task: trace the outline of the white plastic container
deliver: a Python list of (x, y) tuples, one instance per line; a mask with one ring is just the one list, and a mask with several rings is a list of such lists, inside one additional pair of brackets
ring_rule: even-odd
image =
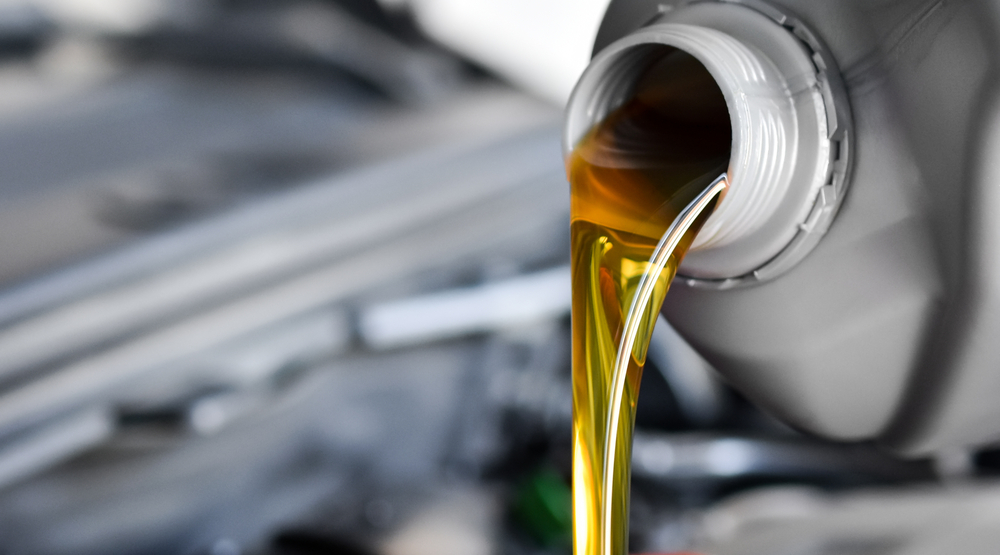
[(734, 140), (730, 174), (733, 188), (684, 263), (663, 309), (672, 323), (727, 379), (759, 404), (796, 427), (836, 439), (880, 441), (902, 452), (917, 453), (1000, 440), (1000, 267), (1000, 25), (1000, 5), (988, 0), (948, 3), (939, 1), (831, 2), (824, 0), (667, 2), (656, 0), (617, 0), (612, 2), (598, 35), (594, 60), (582, 77), (567, 108), (566, 151), (594, 124), (629, 97), (636, 76), (643, 70), (643, 45), (664, 44), (680, 48), (698, 59), (715, 78), (729, 105)]

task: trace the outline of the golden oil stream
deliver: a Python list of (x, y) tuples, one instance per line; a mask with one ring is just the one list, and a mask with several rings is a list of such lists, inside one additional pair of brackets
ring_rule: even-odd
[(627, 553), (631, 446), (639, 384), (651, 332), (669, 285), (696, 234), (729, 187), (726, 175), (731, 147), (731, 128), (725, 102), (714, 80), (696, 59), (678, 50), (663, 46), (663, 54), (638, 80), (633, 97), (590, 131), (572, 152), (566, 164), (571, 186), (571, 215), (573, 302), (573, 364), (574, 446), (573, 451), (574, 555), (622, 555)]

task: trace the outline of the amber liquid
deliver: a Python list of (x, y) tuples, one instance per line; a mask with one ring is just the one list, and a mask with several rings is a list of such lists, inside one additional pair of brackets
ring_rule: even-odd
[[(650, 65), (638, 82), (633, 97), (594, 128), (575, 148), (566, 164), (571, 186), (573, 385), (574, 426), (573, 473), (573, 550), (575, 555), (622, 555), (628, 553), (628, 511), (632, 436), (638, 390), (649, 338), (671, 281), (696, 234), (723, 195), (727, 181), (716, 179), (727, 171), (731, 146), (731, 127), (725, 101), (713, 79), (699, 62), (681, 51), (662, 46), (662, 57)], [(674, 243), (661, 241), (669, 231), (676, 235)], [(679, 222), (687, 222), (679, 232)]]

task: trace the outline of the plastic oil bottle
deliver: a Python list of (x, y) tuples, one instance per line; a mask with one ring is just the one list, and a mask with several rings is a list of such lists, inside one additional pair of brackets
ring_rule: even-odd
[[(571, 179), (574, 286), (575, 553), (626, 553), (628, 438), (647, 337), (659, 305), (679, 332), (737, 388), (772, 414), (801, 429), (833, 439), (874, 440), (901, 453), (917, 453), (1000, 440), (1000, 341), (1000, 143), (1000, 6), (990, 1), (907, 0), (878, 2), (614, 0), (598, 34), (594, 59), (579, 81), (567, 109), (563, 146)], [(703, 201), (661, 267), (655, 263), (664, 239), (698, 198)]]

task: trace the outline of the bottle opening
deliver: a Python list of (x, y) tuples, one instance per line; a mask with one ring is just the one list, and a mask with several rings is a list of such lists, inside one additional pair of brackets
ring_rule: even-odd
[[(601, 51), (583, 74), (568, 104), (563, 149), (567, 158), (583, 138), (602, 121), (623, 108), (644, 111), (632, 126), (619, 131), (621, 152), (609, 152), (619, 164), (670, 165), (682, 174), (685, 167), (704, 167), (702, 156), (717, 156), (721, 172), (726, 172), (731, 188), (696, 238), (679, 274), (706, 283), (750, 282), (774, 274), (760, 271), (778, 259), (783, 272), (815, 245), (815, 241), (796, 251), (796, 245), (824, 184), (829, 182), (831, 150), (819, 80), (803, 74), (802, 67), (815, 68), (795, 38), (783, 30), (758, 35), (768, 40), (762, 46), (707, 26), (660, 21), (624, 37)], [(765, 54), (767, 50), (781, 50), (780, 65)], [(755, 13), (748, 9), (732, 7), (739, 12)], [(832, 219), (832, 210), (823, 215)]]
[(632, 79), (620, 85), (630, 93), (621, 95), (621, 106), (609, 106), (616, 121), (615, 125), (606, 126), (612, 135), (601, 142), (601, 148), (583, 149), (584, 156), (601, 157), (590, 162), (609, 168), (645, 169), (651, 176), (671, 176), (672, 180), (707, 183), (728, 169), (732, 148), (732, 126), (725, 98), (715, 80), (702, 63), (690, 54), (671, 46), (655, 45), (644, 49), (644, 67), (638, 65)]

